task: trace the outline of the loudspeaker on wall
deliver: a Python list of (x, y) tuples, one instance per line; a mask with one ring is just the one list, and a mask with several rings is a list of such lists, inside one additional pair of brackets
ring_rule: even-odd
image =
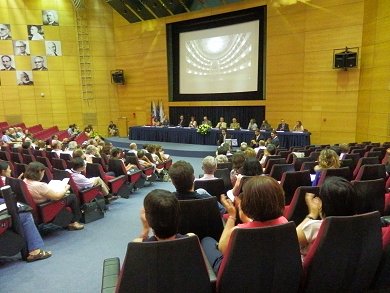
[(357, 65), (357, 53), (355, 52), (341, 52), (343, 53), (338, 53), (334, 55), (334, 68), (349, 68), (356, 67)]
[(122, 84), (123, 86), (124, 82), (124, 75), (123, 70), (118, 70), (111, 72), (112, 82), (113, 83), (118, 84)]

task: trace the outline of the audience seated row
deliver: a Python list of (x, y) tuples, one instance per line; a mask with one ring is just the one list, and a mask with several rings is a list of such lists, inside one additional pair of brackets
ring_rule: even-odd
[[(126, 292), (131, 289), (145, 292), (180, 292), (183, 287), (190, 291), (213, 292), (236, 292), (241, 291), (256, 292), (260, 291), (275, 292), (361, 292), (370, 288), (389, 288), (389, 280), (383, 277), (386, 258), (387, 254), (382, 249), (380, 221), (378, 212), (356, 215), (354, 187), (345, 179), (334, 177), (327, 179), (321, 187), (317, 198), (310, 194), (305, 195), (309, 210), (308, 215), (296, 229), (294, 224), (283, 217), (284, 200), (282, 187), (269, 176), (257, 176), (252, 178), (245, 184), (243, 193), (234, 200), (240, 202), (240, 216), (243, 224), (235, 226), (237, 212), (234, 204), (223, 195), (222, 201), (229, 215), (226, 225), (218, 243), (210, 237), (201, 240), (208, 260), (203, 259), (197, 236), (178, 234), (180, 223), (178, 219), (178, 203), (174, 195), (162, 190), (154, 190), (146, 196), (141, 216), (143, 227), (140, 238), (135, 240), (148, 243), (129, 243), (121, 274), (118, 257), (104, 262), (102, 292), (115, 292)], [(159, 266), (154, 265), (157, 255), (169, 253), (170, 258), (160, 262)], [(180, 270), (184, 266), (193, 268), (197, 275), (189, 279), (186, 269)], [(308, 250), (302, 266), (299, 246)], [(315, 232), (306, 235), (306, 228), (315, 224)], [(150, 238), (150, 228), (154, 231), (155, 235)], [(192, 262), (183, 264), (183, 258)], [(211, 272), (211, 266), (216, 273), (217, 277)], [(147, 287), (143, 285), (137, 289), (139, 285), (148, 283)]]

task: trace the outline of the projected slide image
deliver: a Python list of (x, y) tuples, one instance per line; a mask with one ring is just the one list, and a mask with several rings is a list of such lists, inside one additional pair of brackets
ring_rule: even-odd
[(259, 20), (245, 23), (205, 30), (184, 33), (180, 34), (180, 45), (182, 53), (180, 57), (180, 93), (184, 94), (237, 92), (256, 91), (258, 82), (258, 32)]

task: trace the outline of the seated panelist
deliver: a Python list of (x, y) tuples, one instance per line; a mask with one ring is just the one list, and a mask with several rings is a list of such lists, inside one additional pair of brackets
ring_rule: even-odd
[(278, 126), (276, 130), (277, 131), (289, 131), (289, 124), (286, 123), (284, 119), (282, 119), (280, 124)]
[(224, 129), (222, 128), (226, 129), (227, 128), (227, 124), (224, 120), (224, 117), (220, 117), (219, 121), (216, 126), (215, 128)]
[(231, 123), (229, 128), (231, 129), (240, 130), (240, 123), (238, 123), (236, 118), (232, 118), (232, 123)]

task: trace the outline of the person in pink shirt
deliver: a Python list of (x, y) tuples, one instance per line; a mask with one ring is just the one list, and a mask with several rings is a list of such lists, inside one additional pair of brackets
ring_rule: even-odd
[[(229, 216), (221, 236), (218, 242), (210, 237), (205, 237), (202, 241), (202, 246), (207, 257), (215, 272), (217, 273), (222, 262), (224, 254), (226, 254), (231, 234), (235, 229), (242, 228), (251, 228), (272, 226), (287, 223), (287, 219), (283, 215), (285, 202), (283, 189), (277, 181), (271, 177), (267, 176), (254, 176), (246, 182), (243, 189), (243, 193), (238, 197), (235, 198), (236, 203), (234, 203), (224, 195), (221, 196), (221, 201), (227, 211)], [(238, 207), (238, 212), (241, 224), (236, 225), (236, 218), (237, 212), (236, 207)]]

